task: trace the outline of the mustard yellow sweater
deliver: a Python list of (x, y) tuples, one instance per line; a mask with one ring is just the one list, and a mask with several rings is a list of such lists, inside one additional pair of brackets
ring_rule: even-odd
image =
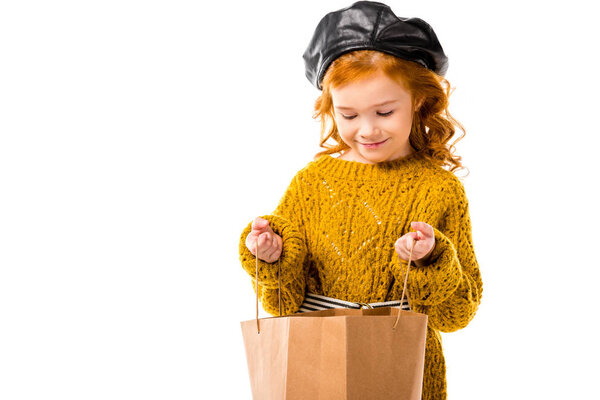
[[(411, 230), (411, 221), (423, 221), (434, 227), (436, 245), (427, 265), (418, 267), (412, 262), (406, 287), (412, 310), (428, 315), (428, 326), (422, 399), (446, 399), (446, 370), (440, 332), (452, 332), (465, 327), (474, 316), (482, 298), (482, 281), (473, 246), (468, 202), (462, 182), (452, 173), (442, 168), (417, 152), (401, 159), (375, 164), (365, 164), (324, 155), (309, 163), (295, 175), (274, 212), (261, 217), (270, 221), (270, 227), (283, 238), (283, 250), (278, 262), (268, 263), (259, 260), (259, 287), (255, 285), (256, 260), (244, 243), (251, 229), (251, 222), (244, 228), (238, 243), (242, 268), (250, 275), (263, 307), (270, 315), (278, 315), (278, 263), (281, 267), (282, 297), (282, 310), (285, 315), (297, 312), (307, 291), (352, 302), (379, 302), (400, 299), (402, 287), (400, 260), (394, 248), (396, 240)], [(407, 261), (402, 261), (405, 272)]]

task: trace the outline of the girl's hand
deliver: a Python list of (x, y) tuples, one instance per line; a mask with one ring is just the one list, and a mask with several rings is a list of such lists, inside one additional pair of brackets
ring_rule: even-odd
[(245, 243), (249, 251), (256, 257), (256, 240), (258, 236), (259, 253), (258, 258), (268, 263), (272, 263), (278, 260), (282, 252), (282, 238), (274, 232), (269, 225), (269, 220), (258, 217), (252, 222), (252, 229), (246, 239)]
[(435, 240), (433, 227), (425, 222), (412, 222), (411, 227), (417, 231), (415, 232), (409, 232), (398, 239), (395, 243), (395, 249), (400, 258), (408, 262), (411, 247), (413, 246), (413, 242), (416, 242), (412, 254), (412, 261), (414, 261), (417, 266), (421, 266), (425, 265), (435, 246)]

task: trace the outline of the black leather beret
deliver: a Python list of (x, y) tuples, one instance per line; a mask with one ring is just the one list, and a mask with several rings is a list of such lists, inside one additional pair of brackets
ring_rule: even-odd
[(402, 18), (395, 15), (389, 6), (381, 2), (365, 1), (358, 1), (348, 7), (326, 14), (319, 23), (308, 46), (303, 55), (306, 77), (317, 89), (322, 90), (321, 82), (328, 67), (336, 58), (351, 51), (366, 49), (376, 50), (418, 63), (442, 76), (446, 73), (448, 66), (448, 60), (435, 33), (429, 24), (418, 18)]

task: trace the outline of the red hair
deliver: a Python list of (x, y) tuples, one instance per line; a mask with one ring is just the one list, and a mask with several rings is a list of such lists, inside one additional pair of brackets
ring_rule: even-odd
[[(405, 60), (382, 52), (371, 50), (360, 50), (347, 53), (334, 60), (327, 70), (322, 82), (322, 93), (315, 102), (313, 118), (321, 118), (321, 132), (320, 147), (325, 149), (315, 155), (315, 159), (324, 154), (338, 153), (351, 147), (342, 141), (335, 121), (331, 89), (368, 77), (377, 72), (381, 71), (407, 89), (411, 94), (413, 102), (413, 120), (409, 140), (411, 147), (442, 167), (449, 166), (452, 172), (463, 167), (460, 161), (462, 157), (454, 155), (454, 144), (463, 138), (466, 133), (464, 127), (449, 114), (448, 109), (451, 91), (450, 83), (443, 77), (415, 62)], [(454, 135), (456, 126), (464, 132), (451, 145), (446, 144)], [(337, 144), (331, 145), (326, 143), (331, 137)], [(419, 100), (423, 101), (418, 109)]]

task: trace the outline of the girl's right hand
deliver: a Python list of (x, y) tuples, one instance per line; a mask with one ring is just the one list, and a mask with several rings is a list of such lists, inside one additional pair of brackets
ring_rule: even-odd
[(280, 258), (282, 251), (282, 238), (274, 232), (269, 225), (269, 220), (258, 217), (252, 222), (252, 230), (248, 235), (245, 242), (246, 246), (251, 253), (256, 257), (256, 240), (258, 236), (259, 253), (258, 258), (268, 263), (272, 263), (276, 261)]

